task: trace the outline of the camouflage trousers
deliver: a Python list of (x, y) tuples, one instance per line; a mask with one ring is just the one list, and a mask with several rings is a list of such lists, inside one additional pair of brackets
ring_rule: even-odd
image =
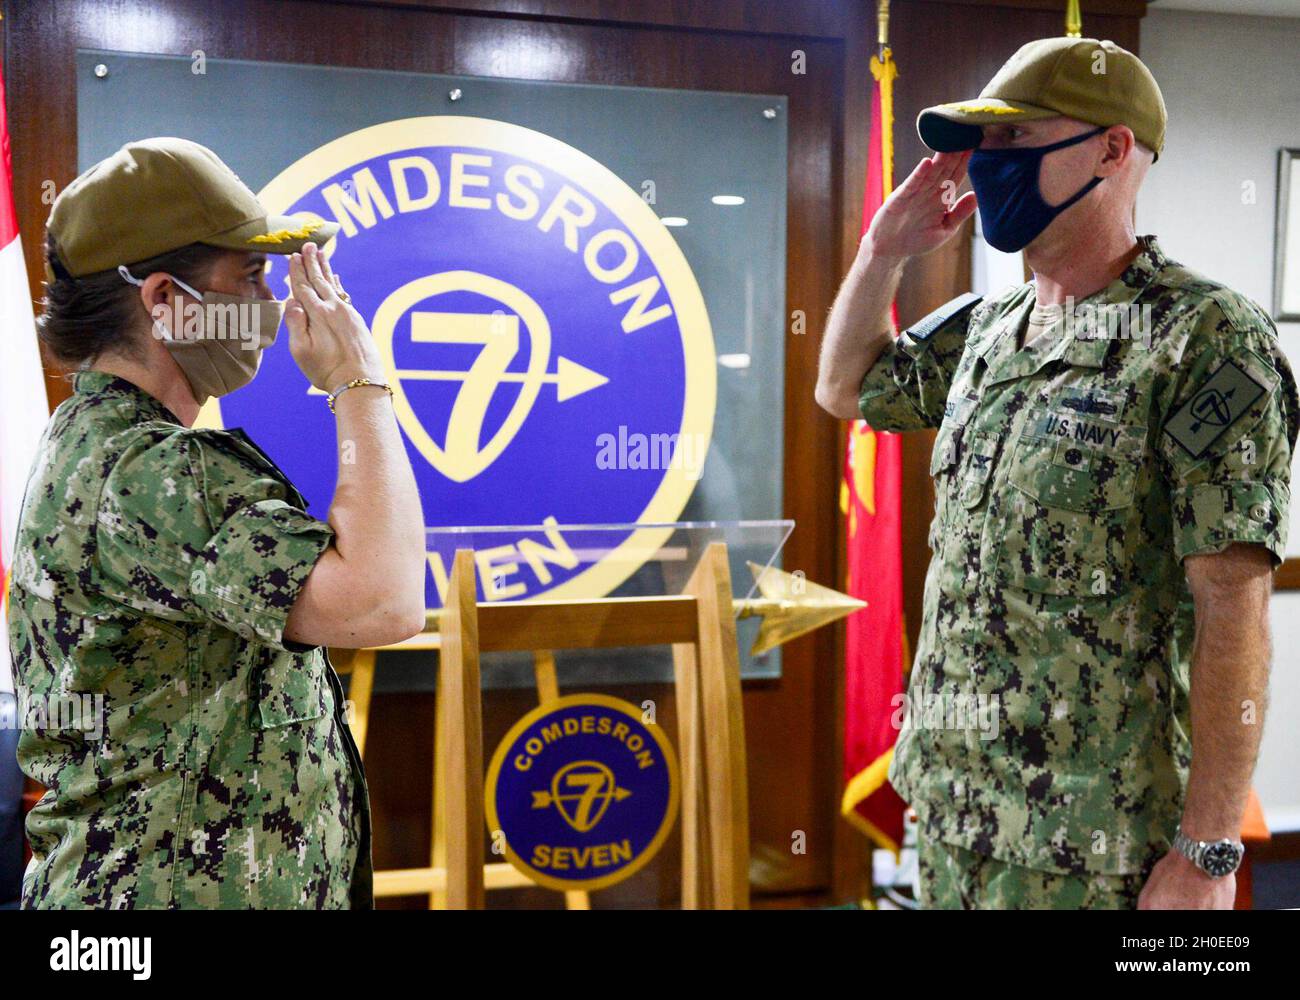
[(1138, 875), (1071, 875), (1022, 867), (949, 843), (921, 835), (918, 846), (920, 909), (1136, 909), (1139, 895), (1156, 858)]

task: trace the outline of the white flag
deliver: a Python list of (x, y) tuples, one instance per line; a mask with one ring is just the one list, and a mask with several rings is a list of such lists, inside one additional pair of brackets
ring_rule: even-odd
[(0, 637), (0, 692), (13, 690), (7, 619), (9, 582), (13, 564), (17, 524), (27, 478), (43, 428), (48, 420), (48, 405), (37, 344), (32, 306), (12, 194), (12, 174), (5, 111), (3, 83), (0, 79), (0, 572), (3, 576), (4, 608), (0, 620), (5, 629)]

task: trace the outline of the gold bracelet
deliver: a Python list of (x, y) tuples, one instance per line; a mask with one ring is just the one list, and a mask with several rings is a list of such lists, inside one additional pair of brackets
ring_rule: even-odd
[(327, 403), (332, 413), (336, 412), (335, 407), (335, 401), (339, 395), (349, 389), (360, 386), (373, 386), (385, 389), (391, 398), (393, 394), (393, 389), (389, 385), (371, 380), (366, 378), (358, 378), (353, 380), (331, 393), (327, 397)]

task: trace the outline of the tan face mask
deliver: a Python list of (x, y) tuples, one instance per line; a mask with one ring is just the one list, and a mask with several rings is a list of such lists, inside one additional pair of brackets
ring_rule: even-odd
[[(197, 402), (201, 405), (209, 398), (223, 396), (249, 383), (257, 373), (263, 351), (275, 342), (285, 306), (281, 300), (249, 298), (211, 291), (200, 293), (174, 276), (168, 275), (196, 301), (187, 304), (181, 316), (173, 315), (173, 320), (180, 319), (179, 334), (154, 317), (154, 333), (161, 339), (187, 379)], [(132, 276), (123, 265), (117, 271), (127, 282), (142, 286), (143, 281)]]

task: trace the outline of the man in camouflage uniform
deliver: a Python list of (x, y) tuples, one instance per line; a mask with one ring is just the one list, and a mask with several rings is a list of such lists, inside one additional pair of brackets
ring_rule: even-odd
[[(889, 779), (920, 817), (920, 887), (923, 906), (959, 908), (1231, 907), (1240, 853), (1237, 838), (1258, 746), (1268, 666), (1267, 608), (1272, 569), (1284, 559), (1291, 459), (1300, 416), (1294, 379), (1269, 317), (1250, 300), (1170, 260), (1152, 237), (1132, 234), (1132, 205), (1145, 170), (1164, 145), (1164, 105), (1155, 82), (1136, 57), (1106, 41), (1054, 39), (1022, 47), (976, 100), (928, 109), (918, 121), (922, 138), (940, 154), (922, 163), (876, 217), (828, 325), (817, 399), (837, 417), (861, 416), (879, 431), (938, 428), (930, 466), (937, 493), (920, 639)], [(883, 328), (904, 259), (945, 243), (972, 211), (978, 198), (990, 242), (1024, 250), (1036, 280), (983, 300), (965, 295), (894, 339), (885, 334), (864, 345), (864, 333)], [(975, 192), (954, 197), (969, 164)]]
[[(326, 243), (338, 226), (268, 215), (248, 189), (209, 150), (183, 140), (157, 139), (130, 144), (77, 179), (57, 200), (49, 223), (49, 289), (41, 336), (56, 354), (81, 360), (72, 397), (59, 406), (44, 433), (25, 496), (10, 598), (11, 643), (23, 716), (18, 758), (26, 773), (48, 789), (27, 820), (34, 857), (24, 880), (23, 905), (40, 908), (364, 908), (372, 906), (369, 810), (362, 763), (346, 722), (344, 695), (322, 645), (374, 645), (417, 632), (423, 621), (423, 567), (384, 549), (422, 540), (418, 502), (386, 394), (339, 388), (349, 375), (380, 374), (365, 327), (309, 238)], [(177, 354), (181, 323), (160, 318), (188, 284), (174, 275), (186, 258), (163, 252), (195, 243), (210, 261), (201, 300), (207, 306), (252, 289), (242, 304), (269, 310), (260, 346), (274, 339), (281, 315), (263, 280), (265, 252), (293, 254), (287, 321), (295, 357), (309, 379), (336, 393), (340, 436), (355, 440), (363, 474), (344, 468), (329, 524), (307, 515), (305, 500), (273, 462), (240, 431), (192, 428), (200, 403), (251, 378), (257, 364), (199, 336)], [(98, 287), (135, 305), (132, 329), (89, 332), (106, 338), (93, 353), (81, 347), (73, 317)], [(344, 539), (404, 591), (375, 589), (335, 548)], [(377, 627), (386, 612), (360, 608), (357, 587), (402, 616), (398, 626)], [(358, 528), (358, 514), (380, 523)]]

